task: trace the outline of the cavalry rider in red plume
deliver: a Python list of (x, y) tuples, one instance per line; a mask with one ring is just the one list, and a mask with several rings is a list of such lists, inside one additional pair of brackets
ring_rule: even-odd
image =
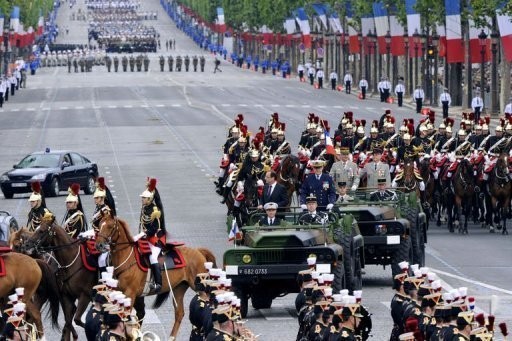
[(68, 189), (69, 194), (66, 198), (66, 214), (61, 225), (72, 238), (77, 238), (79, 233), (84, 232), (87, 228), (87, 224), (84, 216), (83, 209), (79, 194), (80, 188), (80, 184), (74, 182)]
[(161, 290), (162, 282), (162, 278), (158, 258), (161, 252), (161, 248), (165, 246), (166, 242), (166, 234), (163, 208), (159, 194), (156, 188), (156, 179), (152, 178), (148, 181), (146, 190), (140, 195), (142, 203), (139, 230), (142, 232), (134, 238), (135, 241), (143, 237), (147, 238), (151, 250), (151, 254), (149, 257), (154, 280), (154, 286), (153, 290), (156, 294)]
[(46, 207), (44, 197), (42, 193), (41, 184), (37, 182), (32, 183), (32, 188), (33, 192), (30, 196), (28, 201), (30, 202), (31, 208), (28, 214), (27, 228), (32, 232), (41, 225), (41, 220), (43, 216), (47, 213), (51, 213)]

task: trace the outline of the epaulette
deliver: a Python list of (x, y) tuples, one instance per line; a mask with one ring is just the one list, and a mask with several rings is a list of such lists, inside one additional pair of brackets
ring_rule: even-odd
[(151, 220), (158, 219), (161, 217), (161, 213), (157, 206), (155, 205), (153, 208), (153, 210), (151, 214)]

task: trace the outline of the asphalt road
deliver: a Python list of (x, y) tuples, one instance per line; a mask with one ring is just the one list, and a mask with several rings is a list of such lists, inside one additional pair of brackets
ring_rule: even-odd
[[(96, 161), (115, 197), (119, 216), (127, 220), (136, 232), (140, 208), (140, 194), (144, 189), (147, 176), (158, 178), (158, 186), (165, 209), (167, 228), (173, 239), (180, 240), (193, 247), (206, 246), (214, 252), (220, 266), (223, 252), (231, 246), (227, 241), (225, 221), (226, 210), (215, 193), (213, 183), (216, 175), (227, 128), (238, 113), (243, 113), (250, 131), (254, 132), (267, 122), (272, 112), (278, 112), (282, 121), (287, 123), (286, 137), (296, 146), (308, 112), (315, 112), (335, 127), (344, 111), (354, 111), (356, 119), (376, 120), (389, 107), (399, 123), (404, 118), (421, 119), (410, 109), (381, 103), (374, 99), (362, 101), (351, 95), (329, 90), (317, 90), (294, 79), (284, 79), (236, 68), (224, 61), (221, 66), (222, 73), (213, 74), (213, 57), (208, 55), (206, 73), (161, 73), (157, 64), (158, 54), (169, 54), (165, 51), (151, 55), (150, 72), (107, 73), (105, 67), (94, 67), (92, 73), (68, 73), (66, 68), (50, 68), (38, 70), (36, 75), (28, 78), (28, 88), (17, 92), (0, 111), (0, 170), (7, 170), (27, 153), (46, 148), (76, 150)], [(469, 235), (450, 234), (445, 227), (432, 226), (428, 232), (427, 265), (442, 278), (445, 288), (467, 286), (469, 295), (475, 296), (478, 308), (488, 312), (491, 295), (496, 295), (499, 302), (493, 309), (497, 322), (505, 321), (512, 322), (512, 267), (512, 237), (489, 233), (477, 226), (470, 226)], [(363, 302), (373, 314), (375, 340), (387, 340), (392, 326), (388, 305), (393, 293), (390, 284), (391, 270), (369, 265), (363, 277)], [(275, 301), (272, 308), (258, 311), (250, 308), (247, 325), (263, 340), (294, 340), (298, 327), (291, 295)], [(178, 48), (173, 54), (199, 54), (203, 53), (175, 28), (160, 10), (158, 0), (142, 2), (146, 9), (159, 9), (159, 19), (156, 23), (163, 36), (176, 38)], [(153, 331), (163, 337), (169, 334), (172, 309), (168, 305), (158, 310), (149, 310), (144, 329)], [(17, 196), (13, 200), (0, 199), (0, 209), (9, 211), (24, 225), (29, 209), (28, 196)], [(65, 209), (65, 196), (62, 192), (60, 197), (47, 199), (47, 205), (61, 220)], [(60, 25), (70, 24), (70, 36), (83, 37), (68, 20), (64, 6), (61, 10)], [(89, 219), (93, 211), (93, 197), (82, 195), (85, 212)], [(185, 317), (178, 340), (187, 340), (191, 325)], [(47, 340), (57, 339), (60, 333), (47, 328)], [(192, 296), (190, 291), (186, 298), (187, 306)]]

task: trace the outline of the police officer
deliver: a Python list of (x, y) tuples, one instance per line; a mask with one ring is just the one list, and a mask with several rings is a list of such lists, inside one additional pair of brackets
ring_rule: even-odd
[(206, 64), (205, 57), (203, 56), (200, 57), (200, 62), (201, 72), (204, 72), (205, 62)]
[(143, 57), (142, 55), (138, 55), (135, 60), (136, 67), (138, 72), (141, 72), (142, 70)]
[(133, 72), (134, 72), (135, 64), (135, 58), (131, 55), (129, 58), (130, 71)]
[(475, 92), (475, 95), (472, 100), (471, 106), (474, 113), (474, 118), (475, 122), (478, 122), (480, 119), (480, 115), (484, 107), (484, 103), (483, 100), (480, 95), (480, 92)]
[(366, 99), (366, 92), (368, 88), (368, 84), (367, 80), (363, 77), (360, 81), (359, 83), (359, 87), (361, 92), (361, 99)]
[(172, 56), (170, 56), (172, 55), (168, 56), (167, 63), (168, 61), (169, 72), (172, 72), (173, 70), (173, 66), (174, 60)]
[(444, 88), (444, 90), (443, 94), (440, 95), (440, 102), (442, 105), (443, 114), (443, 118), (445, 119), (448, 117), (449, 113), (448, 114), (449, 107), (451, 104), (451, 97), (449, 93), (448, 92), (448, 88)]
[(344, 77), (344, 81), (346, 93), (349, 94), (351, 93), (351, 87), (353, 80), (352, 76), (350, 72), (347, 72)]
[(331, 86), (331, 90), (336, 90), (336, 88), (338, 77), (337, 72), (336, 74), (335, 70), (332, 70), (329, 77), (330, 77)]
[(87, 224), (85, 219), (81, 202), (79, 195), (80, 186), (78, 183), (74, 183), (70, 186), (68, 195), (66, 198), (66, 214), (61, 225), (65, 229), (69, 236), (73, 238), (77, 238), (79, 233), (84, 232), (87, 228)]
[(300, 190), (300, 204), (303, 209), (307, 209), (306, 204), (306, 197), (312, 194), (316, 197), (319, 208), (319, 210), (331, 210), (336, 199), (336, 189), (331, 176), (327, 173), (323, 173), (323, 169), (325, 164), (324, 160), (312, 160), (311, 163), (314, 169), (314, 174), (309, 174), (303, 183)]
[(198, 59), (197, 55), (194, 55), (192, 61), (194, 72), (197, 72), (198, 60)]
[(181, 72), (182, 60), (182, 58), (179, 54), (176, 58), (176, 70), (177, 72)]
[(144, 55), (143, 60), (144, 67), (144, 71), (147, 72), (149, 71), (149, 66), (150, 62), (149, 58), (146, 53), (146, 55)]
[(118, 72), (119, 63), (119, 59), (118, 56), (115, 56), (113, 60), (114, 64), (114, 71), (117, 72)]
[(157, 293), (161, 290), (162, 282), (162, 278), (160, 266), (158, 260), (161, 250), (166, 244), (166, 233), (163, 208), (158, 191), (156, 187), (156, 179), (152, 178), (148, 182), (147, 189), (140, 195), (142, 203), (139, 228), (141, 232), (139, 238), (143, 236), (149, 241), (149, 245), (151, 249), (150, 262), (154, 281), (153, 292)]
[(422, 108), (423, 102), (425, 95), (421, 85), (417, 85), (415, 90), (413, 94), (413, 97), (416, 103), (416, 113), (420, 113)]
[(41, 184), (38, 182), (32, 182), (32, 189), (33, 193), (30, 196), (28, 200), (31, 206), (31, 208), (28, 214), (28, 220), (26, 225), (29, 231), (33, 232), (37, 228), (38, 228), (41, 223), (41, 219), (47, 214), (52, 214), (46, 207), (45, 201), (41, 189)]
[(395, 93), (397, 97), (398, 106), (401, 107), (402, 107), (403, 103), (403, 96), (405, 92), (405, 88), (403, 79), (401, 76), (394, 90)]
[(110, 56), (106, 56), (105, 58), (105, 62), (107, 67), (108, 72), (111, 72), (112, 60)]
[(354, 162), (349, 159), (350, 151), (348, 147), (340, 147), (340, 161), (335, 162), (332, 166), (329, 173), (333, 179), (334, 183), (344, 182), (347, 187), (353, 191), (354, 191), (358, 188), (360, 180), (359, 176), (358, 167)]

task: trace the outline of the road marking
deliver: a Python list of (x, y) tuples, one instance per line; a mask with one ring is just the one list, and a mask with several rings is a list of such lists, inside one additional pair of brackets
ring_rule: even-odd
[(84, 109), (84, 107), (82, 106), (76, 106), (75, 109), (80, 110), (80, 109)]
[(325, 105), (319, 105), (318, 108), (327, 108), (327, 106)]
[(373, 107), (367, 107), (364, 109), (369, 110), (375, 110), (375, 108)]
[(173, 104), (170, 106), (175, 107), (181, 107), (181, 104)]
[(228, 107), (232, 105), (230, 104), (224, 103), (222, 104), (221, 105), (221, 106), (226, 107)]
[(434, 269), (430, 269), (435, 273), (439, 274), (469, 283), (486, 288), (491, 290), (500, 292), (508, 295), (512, 295), (512, 291), (501, 288), (491, 285), (478, 281), (469, 279), (461, 276), (456, 275), (446, 272), (439, 270)]
[(238, 106), (245, 107), (249, 106), (246, 104), (238, 104)]
[(159, 104), (155, 105), (155, 107), (165, 107), (165, 105), (163, 104)]
[(113, 109), (118, 107), (115, 105), (109, 105), (108, 108), (112, 108)]
[(280, 107), (280, 105), (278, 104), (272, 104), (271, 107)]
[(143, 108), (147, 108), (150, 106), (146, 104), (141, 104), (140, 107)]
[(263, 105), (261, 104), (255, 104), (254, 107), (263, 107)]
[(43, 107), (45, 108), (41, 108), (41, 110), (46, 111), (48, 111), (52, 109), (48, 107)]
[(338, 106), (334, 106), (334, 108), (342, 109), (344, 107), (342, 106), (336, 105)]
[(292, 104), (287, 104), (286, 107), (289, 108), (293, 108), (296, 106)]
[(354, 109), (359, 109), (359, 107), (357, 106), (349, 106), (349, 108)]
[(124, 105), (124, 108), (131, 108), (134, 106), (130, 105)]
[(27, 110), (25, 111), (35, 111), (35, 108), (30, 107), (25, 109)]
[(64, 106), (59, 108), (61, 110), (66, 110), (69, 108)]
[(312, 106), (308, 105), (302, 105), (302, 108), (309, 108)]

